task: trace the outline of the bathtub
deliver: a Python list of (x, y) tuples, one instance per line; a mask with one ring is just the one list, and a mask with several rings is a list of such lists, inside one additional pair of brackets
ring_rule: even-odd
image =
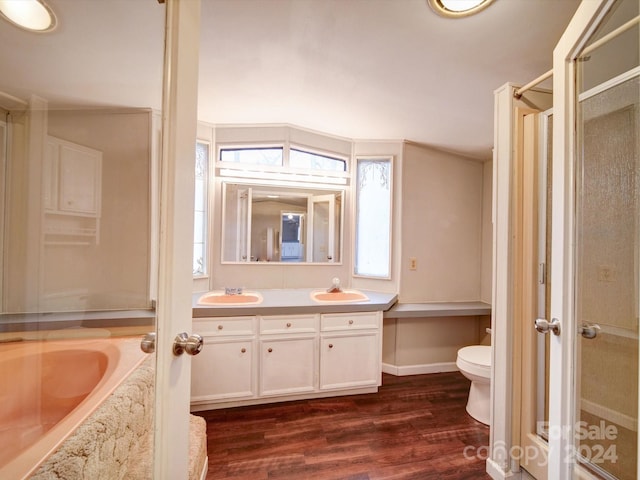
[(140, 339), (135, 337), (12, 342), (0, 345), (0, 478), (21, 479), (29, 476), (101, 405), (127, 376), (141, 364), (146, 355), (140, 350)]

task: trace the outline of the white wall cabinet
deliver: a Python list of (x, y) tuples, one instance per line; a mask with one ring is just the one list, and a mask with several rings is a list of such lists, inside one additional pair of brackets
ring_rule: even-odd
[(192, 376), (192, 410), (198, 410), (326, 396), (375, 392), (381, 383), (382, 354), (381, 343), (382, 312), (357, 312), (353, 313), (204, 318), (194, 318), (194, 330), (203, 336), (205, 345), (201, 353), (193, 359)]
[(88, 244), (90, 240), (98, 242), (101, 210), (102, 152), (51, 136), (47, 136), (46, 153), (43, 162), (42, 196), (43, 200), (45, 244)]

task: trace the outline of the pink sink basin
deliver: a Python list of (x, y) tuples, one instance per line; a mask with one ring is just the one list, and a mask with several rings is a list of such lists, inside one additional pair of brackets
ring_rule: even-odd
[(200, 305), (223, 305), (227, 306), (232, 305), (243, 305), (260, 304), (263, 299), (259, 293), (255, 292), (248, 292), (240, 294), (232, 294), (234, 295), (226, 294), (221, 291), (219, 292), (216, 291), (212, 292), (208, 292), (200, 297), (197, 303)]
[(320, 291), (312, 292), (311, 297), (314, 300), (318, 302), (344, 303), (366, 301), (370, 299), (364, 294), (354, 290), (344, 290), (340, 292), (332, 292)]

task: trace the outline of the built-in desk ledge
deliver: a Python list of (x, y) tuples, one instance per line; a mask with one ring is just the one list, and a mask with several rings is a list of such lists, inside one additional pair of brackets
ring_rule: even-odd
[(420, 303), (399, 303), (394, 305), (388, 310), (384, 312), (384, 318), (405, 318), (428, 317), (445, 317), (491, 315), (491, 305), (483, 302), (442, 302)]

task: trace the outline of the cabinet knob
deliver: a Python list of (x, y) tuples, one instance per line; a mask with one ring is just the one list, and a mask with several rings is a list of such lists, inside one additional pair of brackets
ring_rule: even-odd
[(348, 323), (350, 325), (351, 325), (355, 322), (353, 320), (349, 320)]
[(330, 349), (333, 348), (333, 344), (329, 344), (328, 346)]
[(268, 348), (268, 350), (266, 350), (270, 353), (274, 350), (272, 348)]
[(241, 348), (241, 353), (246, 353), (246, 348)]
[(288, 328), (290, 328), (292, 324), (289, 322), (286, 324), (287, 329)]
[(223, 325), (218, 325), (217, 328), (218, 330), (222, 330), (223, 329)]

